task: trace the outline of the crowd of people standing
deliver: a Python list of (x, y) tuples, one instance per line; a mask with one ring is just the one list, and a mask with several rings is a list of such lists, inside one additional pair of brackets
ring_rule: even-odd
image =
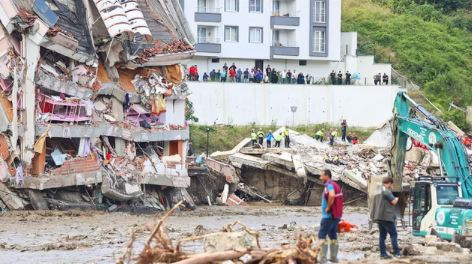
[[(292, 84), (327, 84), (327, 83), (335, 85), (351, 85), (356, 81), (360, 81), (360, 73), (355, 73), (351, 74), (348, 70), (344, 74), (340, 71), (337, 73), (333, 70), (328, 77), (330, 81), (327, 81), (325, 77), (320, 80), (315, 80), (314, 76), (307, 73), (299, 72), (289, 69), (279, 70), (269, 65), (264, 69), (256, 67), (243, 69), (239, 68), (233, 63), (229, 67), (225, 62), (221, 69), (212, 69), (209, 73), (205, 72), (201, 76), (197, 65), (192, 65), (188, 70), (186, 77), (188, 81), (221, 82), (254, 83)], [(383, 77), (380, 73), (374, 76), (374, 83), (379, 85), (382, 83), (376, 79), (382, 80), (384, 84), (388, 85), (388, 76), (384, 73)]]

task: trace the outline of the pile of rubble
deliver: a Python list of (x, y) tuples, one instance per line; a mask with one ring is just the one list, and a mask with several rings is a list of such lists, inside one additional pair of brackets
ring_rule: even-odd
[[(0, 170), (0, 209), (20, 209), (32, 207), (36, 209), (86, 207), (96, 208), (100, 205), (113, 208), (135, 204), (152, 204), (157, 209), (169, 207), (176, 198), (169, 194), (188, 197), (184, 190), (190, 183), (185, 163), (189, 132), (185, 117), (186, 97), (190, 94), (187, 85), (182, 82), (181, 61), (191, 58), (194, 52), (192, 35), (185, 27), (186, 23), (178, 1), (138, 0), (117, 1), (49, 0), (5, 0), (0, 2)], [(56, 195), (64, 190), (78, 193), (67, 197)]]
[[(258, 144), (252, 145), (250, 139), (245, 139), (230, 151), (216, 152), (212, 154), (205, 160), (204, 164), (211, 176), (220, 179), (209, 197), (191, 192), (197, 197), (194, 199), (206, 204), (208, 200), (232, 204), (241, 204), (249, 200), (261, 200), (266, 202), (279, 201), (289, 204), (308, 205), (318, 205), (320, 196), (323, 188), (318, 176), (323, 169), (330, 169), (334, 179), (342, 185), (344, 196), (347, 204), (366, 204), (369, 180), (375, 178), (380, 179), (388, 174), (388, 161), (390, 154), (391, 131), (388, 123), (375, 131), (363, 144), (352, 144), (340, 141), (336, 141), (333, 147), (326, 142), (321, 142), (307, 135), (290, 130), (290, 148), (265, 148)], [(406, 153), (406, 159), (404, 171), (404, 180), (406, 184), (419, 175), (431, 175), (439, 172), (439, 165), (437, 155), (417, 145), (410, 148)], [(222, 193), (218, 198), (214, 193)]]

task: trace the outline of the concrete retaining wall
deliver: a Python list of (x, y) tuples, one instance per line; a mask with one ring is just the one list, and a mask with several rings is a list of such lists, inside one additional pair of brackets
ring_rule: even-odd
[[(349, 126), (368, 127), (378, 127), (391, 117), (392, 109), (396, 93), (401, 89), (397, 86), (346, 86), (259, 84), (229, 83), (187, 82), (192, 92), (189, 98), (194, 104), (195, 114), (199, 119), (199, 124), (221, 124), (244, 125), (254, 123), (258, 125), (292, 125), (315, 124), (324, 123), (339, 124), (342, 119), (347, 119)], [(297, 110), (293, 115), (291, 111), (291, 106), (296, 106)]]

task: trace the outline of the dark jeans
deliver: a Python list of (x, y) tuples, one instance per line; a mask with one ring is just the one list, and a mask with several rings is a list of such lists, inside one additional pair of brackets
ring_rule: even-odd
[(289, 148), (290, 146), (290, 137), (288, 136), (284, 136), (284, 143), (286, 148)]
[(259, 143), (262, 147), (263, 142), (263, 138), (259, 137)]
[(400, 250), (398, 246), (396, 226), (394, 222), (388, 221), (377, 221), (379, 230), (379, 244), (380, 252), (381, 256), (385, 256), (387, 255), (385, 242), (387, 235), (388, 234), (389, 234), (391, 239), (393, 251), (394, 251), (394, 254), (399, 254)]
[(337, 240), (338, 225), (340, 221), (339, 217), (334, 219), (332, 218), (322, 218), (318, 235), (319, 240), (320, 239), (326, 239), (327, 235), (331, 240)]
[(342, 130), (342, 141), (346, 141), (346, 130)]
[(275, 141), (275, 147), (280, 147), (280, 145), (281, 141)]
[(252, 145), (254, 146), (257, 142), (257, 140), (256, 139), (252, 139)]
[(272, 147), (271, 146), (271, 141), (269, 140), (266, 141), (267, 147), (268, 148)]

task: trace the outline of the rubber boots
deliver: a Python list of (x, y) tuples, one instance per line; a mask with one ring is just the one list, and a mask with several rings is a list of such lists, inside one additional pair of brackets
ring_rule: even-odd
[(328, 244), (329, 243), (325, 240), (321, 240), (320, 247), (320, 251), (318, 257), (319, 255), (319, 263), (323, 264), (327, 263)]
[(339, 244), (338, 244), (337, 240), (330, 240), (329, 243), (330, 258), (329, 259), (331, 263), (338, 263), (339, 261), (337, 257), (338, 252), (339, 248)]

